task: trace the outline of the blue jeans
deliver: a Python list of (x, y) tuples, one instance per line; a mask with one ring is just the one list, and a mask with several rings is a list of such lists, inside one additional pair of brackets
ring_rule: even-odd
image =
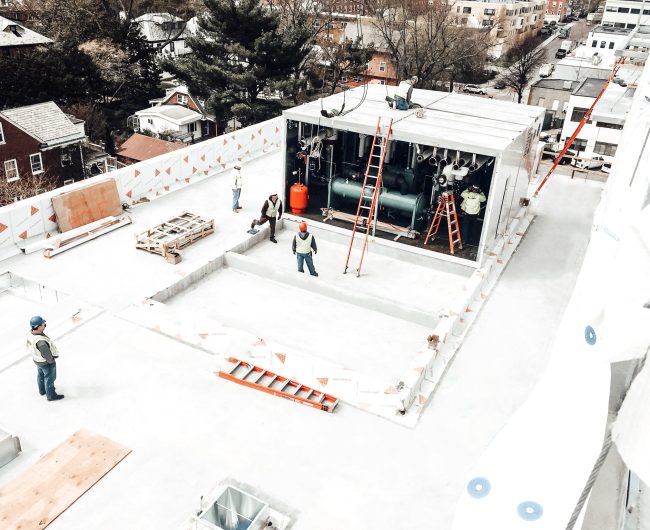
[(56, 394), (54, 383), (56, 379), (56, 364), (49, 364), (42, 366), (37, 366), (37, 382), (40, 395), (46, 395), (48, 399), (53, 399)]
[(407, 100), (403, 98), (400, 96), (395, 96), (394, 101), (395, 99), (397, 111), (398, 110), (408, 110), (409, 106)]
[(239, 189), (233, 189), (233, 204), (232, 209), (236, 209), (240, 208), (239, 203), (239, 199), (241, 195), (241, 188), (237, 188)]
[(312, 253), (306, 254), (297, 253), (298, 271), (302, 273), (304, 271), (303, 267), (305, 261), (309, 271), (312, 276), (317, 274), (314, 267)]

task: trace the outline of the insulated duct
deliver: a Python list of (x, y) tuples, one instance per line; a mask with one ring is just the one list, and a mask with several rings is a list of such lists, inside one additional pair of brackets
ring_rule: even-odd
[[(434, 150), (431, 148), (432, 149), (421, 150), (417, 156), (417, 162), (420, 163), (424, 162), (428, 159), (430, 160), (433, 154)], [(432, 159), (435, 161), (435, 158)]]
[(358, 158), (363, 158), (365, 154), (365, 146), (367, 135), (363, 134), (359, 134)]

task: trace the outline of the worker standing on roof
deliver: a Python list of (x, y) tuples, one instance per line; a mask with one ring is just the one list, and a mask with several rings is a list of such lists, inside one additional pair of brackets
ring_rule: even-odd
[(53, 401), (65, 398), (62, 394), (57, 394), (54, 385), (56, 378), (56, 359), (59, 356), (58, 351), (52, 340), (44, 332), (46, 326), (46, 322), (41, 316), (35, 316), (30, 319), (31, 332), (27, 334), (27, 347), (32, 356), (33, 361), (37, 366), (37, 382), (40, 395), (46, 395), (48, 401)]
[(241, 195), (242, 184), (241, 167), (237, 164), (233, 169), (232, 181), (233, 201), (233, 212), (238, 213), (242, 208), (239, 203), (239, 199)]
[(486, 201), (486, 197), (479, 187), (475, 185), (471, 185), (460, 194), (463, 199), (461, 205), (461, 209), (463, 213), (461, 217), (461, 240), (463, 244), (473, 244), (470, 240), (481, 209), (481, 204)]
[(418, 76), (414, 76), (409, 79), (401, 81), (395, 91), (394, 98), (395, 107), (399, 110), (408, 110), (410, 107), (413, 88), (418, 81)]
[(270, 224), (270, 241), (277, 243), (275, 236), (276, 216), (278, 221), (280, 220), (283, 212), (282, 203), (278, 196), (277, 192), (273, 192), (264, 203), (261, 210), (261, 216), (259, 220), (255, 219), (252, 221), (250, 229), (248, 232), (255, 235), (258, 231), (253, 228), (257, 225), (263, 225), (268, 221)]
[(304, 262), (306, 262), (310, 275), (318, 277), (318, 273), (316, 271), (313, 263), (312, 250), (315, 255), (317, 252), (317, 246), (314, 236), (307, 231), (307, 225), (305, 222), (301, 222), (299, 226), (299, 232), (293, 237), (292, 248), (293, 254), (297, 256), (298, 272), (303, 273)]

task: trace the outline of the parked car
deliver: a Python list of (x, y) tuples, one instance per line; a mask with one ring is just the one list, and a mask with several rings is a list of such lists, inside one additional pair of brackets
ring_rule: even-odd
[(604, 163), (601, 169), (602, 172), (608, 174), (610, 174), (611, 170), (611, 163)]
[(554, 32), (548, 27), (543, 27), (540, 31), (540, 35), (543, 36), (547, 36), (552, 34)]
[(600, 170), (603, 166), (605, 162), (604, 158), (599, 155), (595, 155), (590, 158), (575, 158), (571, 161), (571, 165), (579, 169), (586, 169), (590, 170), (595, 169)]
[(616, 76), (613, 80), (613, 83), (620, 85), (622, 87), (627, 87), (627, 84), (625, 80), (621, 78), (617, 77)]
[(552, 63), (546, 63), (548, 64), (543, 64), (540, 68), (539, 72), (539, 76), (543, 78), (550, 77), (555, 69), (555, 65)]
[(486, 89), (474, 84), (468, 84), (463, 88), (463, 92), (475, 94), (487, 95), (487, 91)]
[(503, 79), (499, 79), (495, 82), (494, 87), (495, 89), (499, 89), (500, 90), (505, 88), (506, 86), (506, 84), (504, 80)]

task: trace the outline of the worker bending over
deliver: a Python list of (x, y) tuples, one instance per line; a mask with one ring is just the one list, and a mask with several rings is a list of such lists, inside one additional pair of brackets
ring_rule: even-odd
[(317, 246), (314, 236), (307, 231), (307, 225), (305, 222), (301, 222), (299, 226), (299, 233), (294, 236), (292, 244), (292, 251), (297, 257), (298, 271), (302, 273), (304, 272), (303, 267), (305, 261), (310, 273), (313, 276), (318, 277), (318, 273), (316, 271), (313, 263), (312, 250), (315, 255), (317, 252)]
[(412, 92), (415, 85), (418, 81), (418, 76), (414, 76), (409, 79), (401, 81), (395, 91), (394, 98), (394, 108), (401, 110), (408, 110), (411, 105)]
[(252, 221), (250, 228), (249, 233), (256, 234), (258, 231), (253, 228), (257, 225), (263, 225), (268, 221), (270, 224), (270, 242), (277, 243), (275, 236), (276, 219), (280, 220), (283, 212), (282, 203), (275, 191), (263, 204), (261, 211), (261, 216), (259, 220), (256, 219)]
[(479, 187), (475, 185), (471, 185), (460, 194), (463, 199), (461, 205), (461, 209), (463, 213), (461, 217), (461, 238), (462, 242), (471, 245), (475, 225), (480, 224), (478, 219), (481, 208), (481, 204), (486, 201), (486, 197)]

